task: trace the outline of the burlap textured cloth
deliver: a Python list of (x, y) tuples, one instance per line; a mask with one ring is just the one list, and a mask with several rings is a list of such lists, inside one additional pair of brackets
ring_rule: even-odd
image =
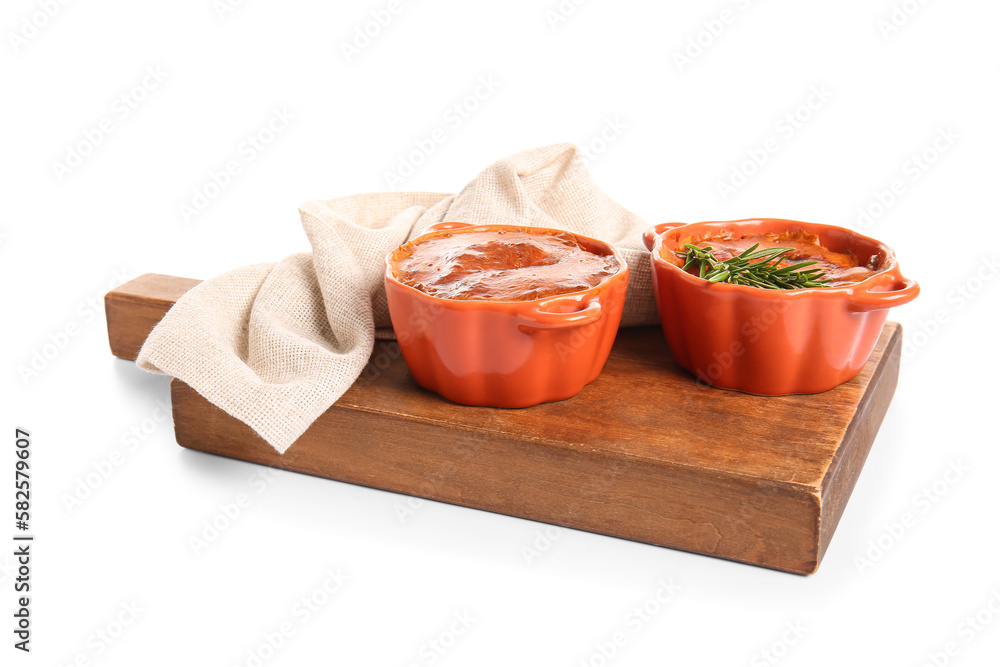
[(278, 262), (242, 267), (202, 283), (183, 296), (150, 334), (138, 356), (139, 368), (180, 378), (214, 404), (249, 425), (281, 454), (358, 378), (372, 352), (377, 332), (391, 337), (391, 325), (383, 286), (384, 256), (394, 248), (420, 234), (430, 224), (442, 221), (525, 225), (565, 229), (609, 242), (619, 247), (631, 270), (622, 326), (658, 323), (651, 285), (649, 259), (640, 237), (648, 224), (610, 198), (597, 187), (574, 146), (563, 144), (523, 151), (490, 165), (456, 195), (433, 193), (373, 193), (305, 203), (299, 211), (313, 253), (294, 254)]

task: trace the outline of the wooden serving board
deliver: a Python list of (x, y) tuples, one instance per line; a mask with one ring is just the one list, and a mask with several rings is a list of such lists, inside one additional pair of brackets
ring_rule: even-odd
[[(210, 404), (189, 386), (175, 379), (171, 389), (177, 443), (187, 448), (362, 485), (753, 564), (799, 574), (813, 574), (828, 547), (896, 388), (900, 360), (901, 326), (890, 321), (859, 377), (823, 394), (765, 398), (703, 386), (675, 364), (659, 327), (621, 329), (602, 375), (572, 399), (523, 409), (467, 408), (416, 386), (394, 342), (377, 342), (370, 365), (356, 383), (281, 456), (243, 423)], [(107, 325), (113, 354), (133, 361), (144, 339), (174, 301), (199, 281), (147, 273), (106, 294)]]

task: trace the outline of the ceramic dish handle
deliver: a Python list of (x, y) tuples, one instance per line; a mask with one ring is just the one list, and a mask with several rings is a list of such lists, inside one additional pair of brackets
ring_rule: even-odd
[(688, 224), (681, 222), (664, 222), (649, 228), (643, 233), (643, 241), (647, 249), (651, 251), (653, 247), (656, 237), (664, 232)]
[(472, 223), (447, 221), (441, 221), (443, 222), (434, 223), (425, 228), (421, 233), (425, 233), (434, 232), (451, 229), (455, 229), (473, 226)]
[(560, 327), (583, 326), (595, 322), (601, 317), (602, 309), (600, 301), (595, 298), (588, 303), (584, 309), (568, 312), (556, 312), (550, 308), (563, 304), (571, 304), (578, 305), (585, 302), (578, 297), (566, 296), (558, 296), (540, 301), (532, 310), (520, 316), (526, 325), (535, 328), (555, 328)]
[[(916, 281), (899, 276), (893, 273), (887, 273), (883, 278), (872, 285), (850, 297), (850, 306), (853, 311), (867, 311), (884, 309), (905, 304), (913, 300), (918, 296), (920, 289)], [(875, 288), (891, 285), (901, 281), (902, 288), (877, 291)]]

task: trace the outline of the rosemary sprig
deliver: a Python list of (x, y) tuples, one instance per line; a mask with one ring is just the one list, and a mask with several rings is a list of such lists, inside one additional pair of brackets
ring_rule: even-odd
[(711, 246), (701, 247), (690, 244), (685, 244), (686, 251), (675, 253), (684, 261), (683, 270), (687, 270), (693, 267), (697, 268), (700, 277), (711, 282), (722, 282), (750, 286), (765, 289), (798, 289), (826, 287), (829, 281), (821, 269), (802, 270), (819, 262), (807, 261), (779, 268), (780, 263), (785, 255), (794, 248), (769, 248), (758, 251), (759, 242), (737, 256), (725, 261), (719, 261), (713, 255)]

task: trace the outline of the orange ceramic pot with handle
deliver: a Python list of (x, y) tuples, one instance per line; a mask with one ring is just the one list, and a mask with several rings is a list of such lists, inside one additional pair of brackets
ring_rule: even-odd
[[(599, 375), (608, 357), (621, 320), (629, 272), (625, 260), (611, 244), (572, 233), (583, 248), (596, 254), (614, 256), (619, 269), (592, 288), (534, 300), (510, 301), (442, 298), (430, 295), (400, 281), (394, 271), (402, 245), (386, 257), (384, 282), (392, 324), (405, 361), (418, 384), (455, 402), (467, 405), (517, 408), (570, 398)], [(562, 230), (508, 225), (473, 225), (466, 223), (444, 222), (433, 225), (410, 243), (419, 243), (431, 236), (488, 231), (513, 230), (538, 234), (566, 234)]]
[[(651, 227), (643, 236), (651, 255), (654, 293), (664, 333), (677, 362), (705, 384), (762, 395), (776, 395), (823, 392), (855, 377), (864, 366), (881, 334), (889, 308), (910, 302), (920, 293), (917, 283), (902, 276), (895, 253), (883, 243), (844, 228), (791, 220), (766, 218), (719, 222), (665, 223)], [(817, 235), (821, 245), (835, 252), (852, 252), (856, 258), (870, 258), (875, 273), (861, 282), (835, 287), (788, 290), (768, 289), (725, 283), (712, 283), (684, 271), (676, 254), (685, 244), (711, 240), (724, 231), (739, 237), (798, 230)]]

